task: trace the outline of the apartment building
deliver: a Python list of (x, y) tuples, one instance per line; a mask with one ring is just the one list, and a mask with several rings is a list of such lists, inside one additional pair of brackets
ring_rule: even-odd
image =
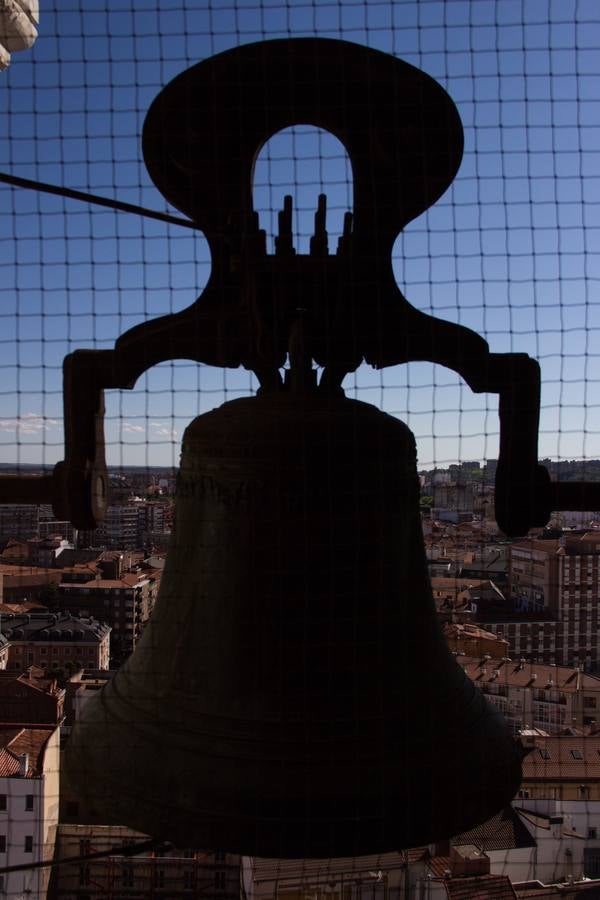
[(3, 614), (0, 620), (0, 630), (9, 641), (8, 668), (22, 671), (36, 665), (42, 669), (88, 668), (103, 669), (109, 668), (110, 640), (110, 626), (90, 616), (76, 616), (65, 611), (55, 614), (37, 612), (29, 614)]
[(600, 719), (600, 678), (583, 672), (577, 667), (567, 667), (530, 663), (524, 659), (494, 658), (488, 654), (478, 657), (470, 657), (458, 653), (456, 660), (470, 678), (502, 713), (515, 733), (529, 729), (535, 729), (548, 733), (556, 733), (566, 728), (593, 728)]
[[(80, 616), (91, 617), (107, 624), (111, 630), (110, 637), (110, 655), (116, 664), (120, 663), (133, 651), (150, 616), (158, 593), (158, 579), (153, 572), (141, 572), (126, 573), (117, 578), (96, 577), (82, 582), (61, 582), (58, 589), (58, 602), (62, 608)], [(105, 666), (94, 665), (94, 669)]]
[[(586, 671), (600, 668), (600, 531), (580, 534), (569, 534), (557, 539), (519, 541), (511, 547), (509, 565), (509, 595), (515, 610), (531, 620), (528, 625), (517, 614), (511, 622), (495, 624), (508, 626), (500, 630), (511, 646), (511, 654), (529, 655), (532, 660), (561, 665), (583, 665)], [(489, 630), (499, 632), (487, 623)]]
[[(59, 727), (22, 727), (18, 725), (0, 725), (0, 861), (3, 868), (39, 862), (53, 859), (59, 809)], [(0, 874), (0, 896), (9, 898), (28, 897), (45, 900), (48, 892), (50, 868), (35, 868)]]
[(81, 532), (79, 536), (80, 546), (89, 546), (127, 550), (139, 549), (147, 545), (150, 534), (163, 534), (169, 530), (171, 511), (166, 503), (161, 501), (146, 501), (139, 498), (131, 498), (128, 502), (108, 506), (103, 522), (93, 532)]
[(39, 506), (27, 504), (0, 504), (0, 543), (12, 538), (26, 539), (39, 535)]

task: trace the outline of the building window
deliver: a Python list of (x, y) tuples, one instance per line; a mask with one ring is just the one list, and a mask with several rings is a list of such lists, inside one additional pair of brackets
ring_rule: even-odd
[(5, 853), (6, 851), (6, 835), (0, 835), (0, 853)]
[(5, 794), (0, 794), (0, 811), (6, 811), (7, 809), (7, 795)]
[(90, 884), (90, 870), (89, 866), (79, 866), (79, 886), (86, 886)]
[(91, 841), (88, 839), (83, 839), (79, 841), (79, 856), (83, 857), (89, 855), (91, 852)]
[(122, 886), (130, 888), (134, 887), (134, 873), (133, 866), (129, 864), (122, 866), (121, 880)]
[(194, 874), (193, 870), (183, 870), (183, 890), (191, 890), (195, 888), (195, 881)]
[(33, 835), (25, 835), (24, 850), (25, 853), (33, 853)]
[(28, 811), (33, 811), (34, 807), (34, 795), (30, 794), (28, 794), (25, 798), (25, 810)]
[(156, 872), (156, 888), (163, 888), (165, 883), (165, 871), (162, 869), (158, 869)]
[(596, 878), (600, 877), (600, 850), (597, 848), (584, 848), (584, 875), (589, 878)]
[(530, 794), (529, 790), (525, 789), (520, 789), (518, 792), (518, 797), (521, 799), (529, 799), (530, 795)]
[(570, 751), (573, 758), (578, 760), (582, 760), (583, 758), (583, 754), (581, 750), (582, 749), (573, 749)]
[(586, 696), (585, 695), (583, 699), (584, 705), (585, 706), (591, 708), (596, 708), (596, 697)]
[(216, 871), (214, 874), (214, 886), (215, 890), (225, 890), (226, 884), (226, 873), (223, 871)]
[(588, 827), (588, 830), (587, 835), (588, 839), (597, 839), (597, 828), (595, 827)]

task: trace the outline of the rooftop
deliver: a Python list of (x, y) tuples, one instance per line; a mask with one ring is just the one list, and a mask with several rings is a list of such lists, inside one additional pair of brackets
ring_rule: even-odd
[(35, 666), (30, 666), (25, 671), (5, 670), (0, 670), (0, 697), (2, 691), (7, 685), (18, 682), (27, 686), (27, 688), (47, 694), (56, 695), (64, 694), (64, 689), (59, 687), (55, 678), (45, 676), (43, 669)]
[[(43, 772), (44, 755), (46, 744), (55, 729), (51, 727), (22, 727), (11, 725), (0, 725), (0, 777), (26, 777), (30, 778), (39, 777)], [(27, 773), (22, 773), (22, 762), (27, 761)]]
[(474, 657), (458, 655), (456, 660), (470, 678), (481, 686), (483, 684), (504, 684), (512, 687), (545, 689), (566, 694), (586, 690), (594, 692), (600, 691), (600, 677), (582, 672), (577, 667), (557, 666), (539, 663), (523, 662), (519, 659), (494, 659), (483, 657)]
[(3, 615), (0, 620), (0, 629), (10, 641), (24, 640), (31, 641), (71, 641), (96, 643), (104, 639), (110, 631), (109, 626), (91, 617), (77, 617), (67, 612), (63, 612), (56, 614), (42, 613)]
[(538, 736), (534, 739), (534, 746), (523, 761), (523, 781), (556, 779), (565, 780), (574, 780), (584, 784), (587, 781), (600, 779), (600, 733), (595, 735), (579, 736), (556, 735)]
[(452, 900), (514, 900), (516, 895), (508, 876), (494, 875), (480, 875), (476, 876), (445, 879), (444, 884), (447, 895)]
[(279, 859), (252, 857), (253, 882), (278, 881), (280, 886), (282, 882), (296, 883), (300, 881), (314, 882), (327, 879), (331, 876), (346, 875), (354, 875), (362, 880), (374, 882), (373, 873), (383, 872), (403, 867), (405, 857), (400, 853), (386, 853), (354, 857), (342, 857), (326, 859)]
[(508, 806), (484, 823), (473, 828), (453, 838), (452, 843), (457, 846), (468, 845), (474, 845), (484, 851), (504, 850), (536, 846), (536, 841), (521, 819), (519, 813), (512, 806)]

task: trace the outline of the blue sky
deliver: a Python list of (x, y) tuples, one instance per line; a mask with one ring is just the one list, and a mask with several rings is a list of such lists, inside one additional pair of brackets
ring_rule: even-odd
[[(12, 67), (0, 74), (0, 171), (169, 210), (144, 169), (139, 138), (146, 110), (162, 86), (194, 62), (239, 44), (271, 37), (312, 35), (343, 38), (390, 52), (425, 70), (444, 85), (458, 106), (465, 131), (465, 156), (454, 185), (427, 213), (410, 224), (395, 243), (394, 262), (397, 280), (408, 299), (420, 309), (473, 328), (486, 337), (493, 351), (527, 351), (541, 361), (543, 381), (540, 455), (555, 458), (600, 457), (600, 414), (597, 340), (600, 324), (600, 9), (596, 0), (463, 0), (407, 2), (322, 2), (259, 0), (163, 0), (41, 1), (40, 35), (33, 49), (13, 55)], [(138, 322), (188, 306), (200, 294), (211, 267), (202, 233), (0, 184), (0, 461), (53, 462), (63, 457), (61, 367), (64, 354), (79, 347), (109, 348), (121, 333)], [(348, 392), (406, 420), (417, 435), (421, 466), (496, 457), (498, 425), (495, 396), (473, 395), (452, 373), (426, 363), (375, 371), (364, 366), (344, 383)], [(194, 415), (255, 389), (248, 372), (179, 363), (159, 366), (138, 382), (135, 390), (108, 394), (106, 428), (110, 463), (169, 465), (177, 462), (182, 431)], [(297, 246), (305, 251), (318, 192), (329, 194), (331, 247), (352, 198), (351, 178), (343, 148), (333, 137), (306, 128), (274, 137), (262, 151), (255, 175), (255, 205), (268, 232), (285, 193), (295, 194)]]

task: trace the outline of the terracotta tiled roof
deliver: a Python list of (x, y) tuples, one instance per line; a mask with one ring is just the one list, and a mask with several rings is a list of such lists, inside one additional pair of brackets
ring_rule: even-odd
[[(552, 824), (558, 825), (559, 823), (562, 827), (562, 816), (552, 817), (548, 815), (523, 809), (518, 810), (522, 818), (529, 822), (536, 828), (541, 828), (548, 831), (551, 829)], [(584, 833), (575, 831), (565, 826), (561, 828), (561, 835), (571, 837), (577, 840), (586, 840)]]
[(433, 875), (439, 878), (444, 877), (445, 873), (451, 871), (451, 858), (448, 856), (433, 856), (426, 862)]
[(534, 780), (567, 779), (583, 782), (600, 779), (600, 735), (576, 736), (553, 735), (535, 737), (535, 746), (523, 761), (523, 782)]
[(459, 593), (463, 591), (472, 589), (491, 588), (492, 586), (489, 579), (482, 580), (476, 578), (433, 576), (431, 579), (432, 588), (435, 592), (444, 590), (454, 593)]
[(56, 575), (56, 570), (51, 568), (25, 565), (18, 565), (14, 564), (0, 563), (0, 573), (6, 577), (21, 576), (33, 577), (34, 576), (43, 576)]
[(0, 670), (0, 693), (8, 686), (17, 681), (28, 689), (46, 694), (59, 694), (65, 690), (59, 688), (55, 679), (50, 677), (46, 677), (42, 668), (31, 666), (24, 671), (6, 670)]
[(295, 882), (302, 881), (310, 882), (330, 876), (336, 877), (349, 874), (360, 875), (364, 878), (369, 878), (369, 872), (384, 872), (404, 866), (403, 856), (400, 852), (354, 857), (342, 857), (327, 859), (279, 859), (254, 857), (252, 861), (253, 882), (277, 881), (281, 883), (287, 880)]
[(35, 777), (41, 775), (43, 770), (43, 759), (45, 746), (54, 729), (50, 728), (22, 728), (9, 725), (0, 726), (0, 777), (14, 777), (19, 775), (21, 763), (19, 757), (24, 754), (28, 754), (29, 762), (27, 777)]
[(457, 846), (468, 844), (473, 844), (484, 851), (503, 850), (536, 846), (536, 841), (512, 806), (509, 806), (484, 823), (452, 839), (452, 843)]
[(42, 603), (34, 601), (24, 601), (26, 602), (12, 603), (0, 603), (0, 615), (12, 615), (27, 614), (33, 611), (45, 611), (47, 608)]
[(559, 897), (563, 900), (569, 900), (582, 894), (584, 895), (584, 900), (600, 900), (600, 882), (596, 880), (592, 882), (577, 882), (571, 885), (561, 884), (530, 886), (524, 886), (514, 885), (515, 894), (519, 900), (551, 900)]
[[(487, 631), (474, 625), (467, 623), (448, 623), (444, 624), (443, 628), (444, 634), (448, 637), (457, 637), (461, 639), (484, 639), (494, 641), (508, 646), (508, 642), (498, 638), (496, 634)], [(464, 660), (461, 660), (461, 664), (464, 664)]]
[(88, 575), (91, 577), (96, 577), (100, 571), (98, 565), (92, 562), (86, 562), (82, 563), (75, 563), (71, 566), (62, 566), (62, 572), (67, 574)]
[(82, 590), (88, 591), (91, 589), (132, 589), (148, 579), (146, 574), (139, 574), (126, 575), (119, 579), (94, 579), (83, 583), (63, 581), (60, 585), (62, 591), (75, 593)]
[(448, 897), (452, 900), (514, 900), (516, 895), (508, 876), (490, 875), (482, 875), (471, 877), (446, 879), (444, 883)]
[(600, 692), (600, 677), (580, 672), (576, 667), (554, 666), (527, 662), (522, 664), (516, 659), (507, 661), (493, 659), (487, 660), (477, 657), (458, 656), (457, 661), (469, 677), (478, 683), (489, 683), (506, 684), (516, 688), (532, 687), (557, 691), (561, 693), (574, 693), (581, 690)]

